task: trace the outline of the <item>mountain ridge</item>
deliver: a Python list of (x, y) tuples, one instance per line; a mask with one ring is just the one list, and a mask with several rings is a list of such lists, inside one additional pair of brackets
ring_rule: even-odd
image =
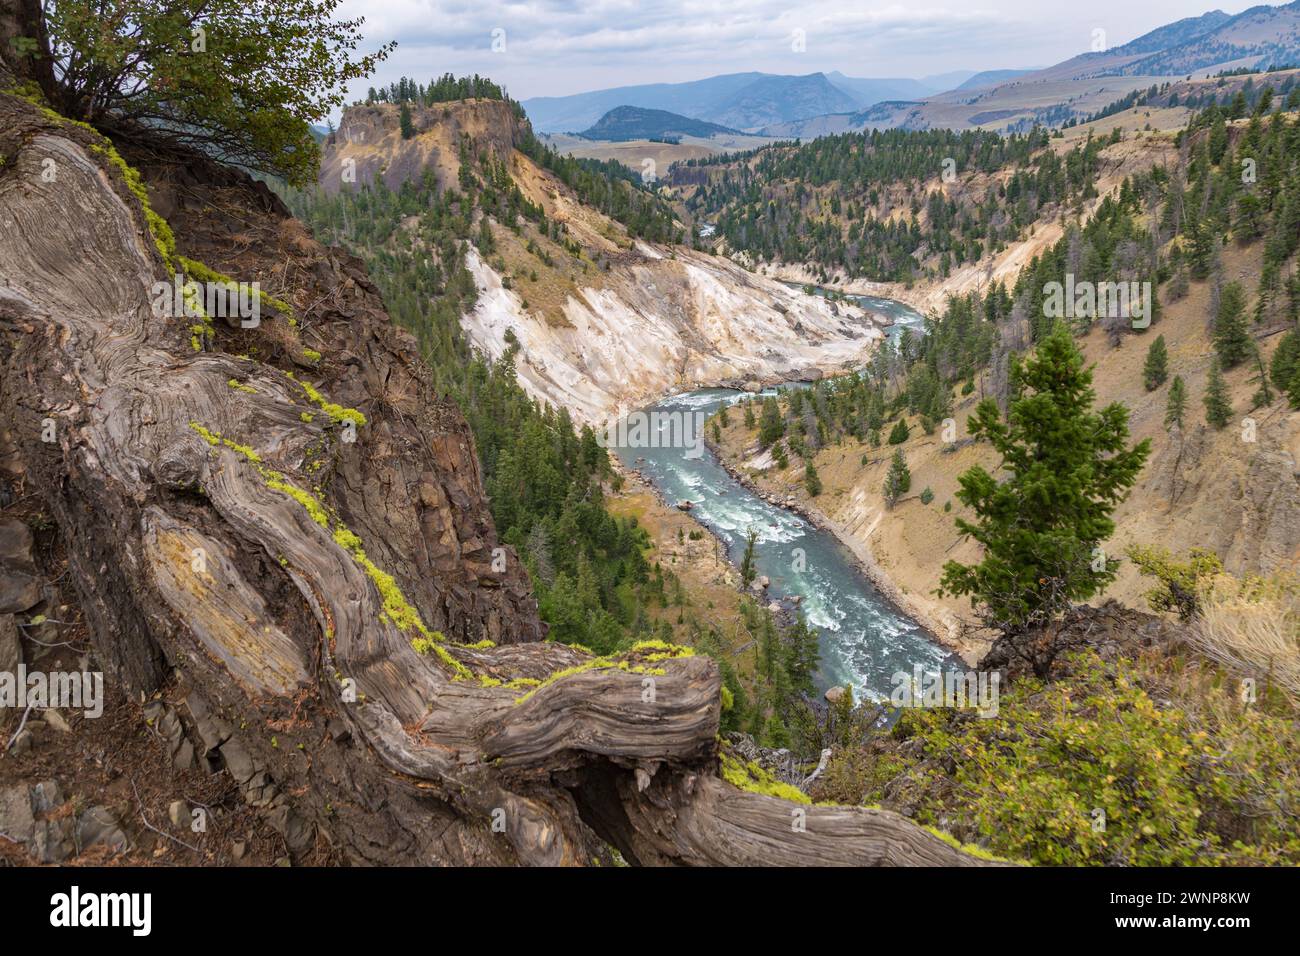
[(578, 134), (586, 139), (614, 141), (690, 136), (706, 138), (718, 134), (739, 134), (740, 131), (721, 125), (687, 117), (667, 111), (625, 105), (617, 107), (604, 114), (596, 124)]

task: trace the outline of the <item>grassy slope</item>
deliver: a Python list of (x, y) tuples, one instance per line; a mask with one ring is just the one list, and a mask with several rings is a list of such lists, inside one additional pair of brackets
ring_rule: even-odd
[[(1204, 428), (1203, 394), (1212, 352), (1207, 326), (1210, 291), (1207, 283), (1192, 283), (1188, 297), (1165, 306), (1161, 320), (1144, 335), (1127, 336), (1120, 348), (1112, 348), (1099, 328), (1079, 340), (1088, 362), (1095, 365), (1094, 384), (1101, 403), (1120, 401), (1130, 410), (1133, 439), (1151, 438), (1153, 453), (1133, 493), (1116, 514), (1117, 531), (1106, 550), (1118, 556), (1131, 543), (1159, 543), (1179, 552), (1200, 544), (1249, 553), (1249, 522), (1260, 518), (1241, 497), (1258, 453), (1300, 454), (1300, 415), (1276, 400), (1269, 408), (1250, 412), (1250, 400), (1258, 386), (1251, 366), (1226, 372), (1237, 422), (1249, 413), (1259, 424), (1257, 444), (1245, 444), (1234, 426), (1219, 432)], [(815, 463), (825, 490), (811, 502), (802, 488), (803, 463), (793, 456), (788, 471), (763, 473), (760, 485), (782, 495), (789, 494), (826, 515), (849, 544), (865, 550), (934, 628), (943, 631), (953, 615), (960, 620), (972, 617), (968, 600), (934, 597), (944, 561), (977, 559), (977, 545), (958, 540), (952, 518), (966, 511), (954, 497), (959, 474), (978, 462), (991, 470), (997, 463), (990, 446), (971, 444), (945, 454), (938, 433), (926, 437), (913, 416), (911, 438), (902, 446), (912, 473), (912, 492), (891, 511), (884, 510), (881, 489), (893, 447), (876, 448), (850, 440), (817, 452)], [(1203, 430), (1206, 443), (1196, 456), (1208, 465), (1188, 472), (1198, 480), (1172, 503), (1156, 474), (1178, 450), (1163, 426), (1168, 384), (1148, 394), (1142, 386), (1142, 368), (1148, 344), (1162, 333), (1169, 348), (1169, 380), (1181, 374), (1188, 388), (1187, 433)], [(1230, 247), (1224, 249), (1224, 281), (1239, 280), (1251, 296), (1258, 281), (1262, 245)], [(743, 468), (756, 449), (756, 432), (745, 429), (741, 416), (733, 414), (722, 445), (729, 461)], [(1145, 607), (1143, 596), (1148, 586), (1127, 561), (1108, 594), (1133, 607)], [(964, 423), (980, 395), (956, 398), (954, 411), (959, 439), (965, 436)], [(1273, 335), (1259, 340), (1267, 360), (1281, 336)], [(1232, 571), (1270, 570), (1245, 560)], [(928, 486), (935, 500), (927, 507), (918, 496)], [(964, 651), (978, 646), (959, 643)], [(1289, 560), (1300, 561), (1294, 549)], [(951, 500), (952, 512), (942, 511)]]

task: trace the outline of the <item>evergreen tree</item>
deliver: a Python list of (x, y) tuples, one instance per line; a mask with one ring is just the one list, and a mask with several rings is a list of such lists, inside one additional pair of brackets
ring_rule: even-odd
[(1261, 350), (1257, 346), (1253, 349), (1256, 367), (1256, 374), (1252, 380), (1259, 382), (1259, 387), (1252, 399), (1254, 409), (1271, 405), (1274, 399), (1270, 383), (1269, 372), (1265, 367)]
[(1216, 428), (1221, 429), (1227, 425), (1232, 415), (1232, 408), (1228, 397), (1226, 385), (1222, 376), (1220, 362), (1217, 356), (1211, 363), (1204, 401), (1206, 412), (1206, 422)]
[(910, 489), (910, 471), (901, 449), (896, 449), (893, 454), (883, 487), (883, 494), (887, 507), (892, 510), (897, 501)]
[(400, 132), (403, 139), (409, 139), (413, 137), (415, 133), (415, 129), (412, 122), (412, 117), (409, 102), (403, 101), (400, 106), (399, 119)]
[(889, 433), (888, 440), (889, 444), (896, 445), (907, 441), (910, 436), (910, 431), (905, 419), (900, 419)]
[(822, 484), (812, 459), (808, 457), (805, 461), (804, 480), (805, 488), (808, 494), (812, 497), (817, 497), (822, 492)]
[(1166, 381), (1168, 372), (1168, 357), (1166, 345), (1163, 335), (1159, 335), (1148, 349), (1143, 372), (1144, 385), (1147, 391), (1153, 391), (1159, 387)]
[(1181, 376), (1175, 376), (1171, 384), (1168, 395), (1164, 424), (1167, 429), (1176, 425), (1181, 429), (1183, 425), (1183, 419), (1186, 403), (1186, 390), (1184, 382)]
[(1233, 368), (1248, 358), (1251, 354), (1253, 344), (1246, 325), (1244, 291), (1239, 283), (1231, 282), (1223, 287), (1214, 332), (1214, 345), (1223, 368)]
[(814, 691), (814, 678), (820, 663), (819, 636), (817, 631), (809, 627), (801, 611), (785, 637), (787, 653), (786, 668), (795, 691), (810, 694)]
[(985, 398), (970, 419), (970, 434), (987, 439), (1000, 454), (1006, 477), (1000, 481), (978, 464), (960, 476), (957, 498), (975, 512), (975, 522), (957, 518), (957, 528), (983, 545), (983, 559), (973, 566), (950, 560), (944, 567), (940, 593), (972, 596), (985, 623), (1004, 632), (1017, 653), (1027, 658), (1042, 677), (1060, 650), (1056, 641), (1015, 640), (1031, 628), (1048, 624), (1077, 600), (1092, 596), (1114, 579), (1119, 562), (1104, 558), (1102, 570), (1097, 570), (1096, 548), (1114, 532), (1113, 511), (1132, 486), (1151, 449), (1147, 440), (1128, 448), (1128, 413), (1122, 404), (1113, 403), (1095, 412), (1092, 375), (1066, 326), (1059, 323), (1018, 371), (1018, 389), (1003, 421), (995, 401)]
[(759, 431), (759, 442), (761, 447), (766, 448), (782, 437), (785, 433), (785, 424), (776, 397), (767, 397), (763, 402), (760, 416)]
[(1300, 391), (1293, 389), (1293, 385), (1297, 380), (1297, 376), (1300, 372), (1300, 334), (1294, 331), (1289, 331), (1282, 338), (1274, 352), (1270, 366), (1270, 375), (1274, 384), (1278, 389), (1287, 393), (1290, 398), (1293, 407), (1300, 407)]
[(757, 573), (756, 564), (756, 552), (757, 530), (751, 527), (747, 532), (746, 545), (740, 568), (741, 577), (744, 588), (748, 589), (755, 579)]

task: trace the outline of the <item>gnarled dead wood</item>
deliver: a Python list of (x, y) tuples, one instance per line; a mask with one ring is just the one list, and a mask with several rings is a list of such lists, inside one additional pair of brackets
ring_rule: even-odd
[[(701, 864), (968, 864), (978, 862), (895, 814), (852, 808), (805, 807), (734, 789), (716, 776), (720, 676), (713, 662), (652, 645), (612, 662), (546, 642), (518, 560), (495, 542), (468, 428), (453, 407), (437, 401), (409, 336), (392, 328), (356, 262), (315, 244), (262, 187), (198, 159), (148, 168), (153, 199), (176, 230), (180, 255), (220, 257), (210, 264), (238, 279), (274, 280), (291, 302), (330, 302), (307, 317), (325, 370), (290, 376), (296, 329), (274, 309), (255, 333), (216, 326), (210, 345), (195, 349), (190, 319), (154, 314), (151, 288), (169, 274), (138, 202), (95, 134), (45, 116), (22, 99), (0, 94), (0, 334), (0, 399), (34, 482), (61, 526), (101, 659), (129, 689), (149, 692), (177, 680), (188, 695), (193, 724), (253, 801), (275, 815), (295, 850), (325, 839), (344, 860), (375, 863), (586, 864), (612, 843), (634, 862)], [(356, 406), (367, 418), (350, 444), (327, 402)]]

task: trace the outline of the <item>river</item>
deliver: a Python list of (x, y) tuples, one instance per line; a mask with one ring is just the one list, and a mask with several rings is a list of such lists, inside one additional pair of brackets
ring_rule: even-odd
[[(661, 441), (662, 447), (645, 447), (645, 440), (614, 448), (624, 464), (653, 484), (670, 504), (689, 499), (693, 515), (721, 539), (734, 562), (743, 554), (748, 528), (757, 530), (757, 574), (771, 579), (767, 600), (798, 597), (806, 618), (820, 633), (821, 667), (817, 679), (819, 689), (850, 683), (858, 700), (887, 698), (893, 686), (891, 676), (900, 671), (910, 674), (918, 663), (926, 672), (954, 661), (952, 654), (879, 592), (859, 569), (853, 556), (839, 540), (793, 513), (761, 499), (735, 480), (708, 450), (680, 442)], [(709, 415), (746, 397), (749, 393), (714, 388), (674, 395), (645, 409), (655, 427), (672, 428), (672, 423), (697, 413)], [(869, 312), (883, 312), (895, 320), (891, 335), (920, 326), (923, 317), (895, 300), (850, 296)]]

